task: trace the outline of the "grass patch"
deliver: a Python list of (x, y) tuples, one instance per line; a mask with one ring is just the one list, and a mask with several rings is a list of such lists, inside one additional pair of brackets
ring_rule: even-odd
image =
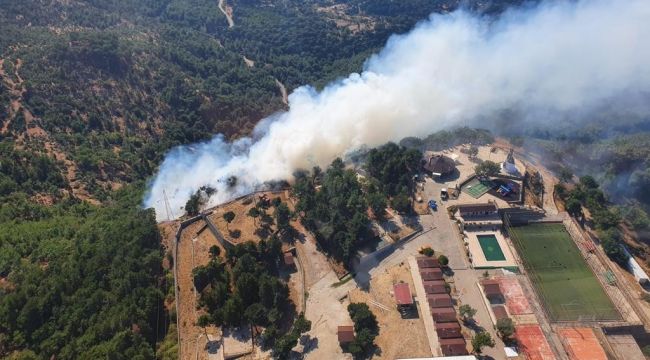
[(576, 245), (562, 223), (542, 223), (510, 228), (510, 233), (524, 261), (530, 277), (540, 294), (551, 319), (555, 321), (600, 320), (615, 320), (620, 319), (620, 315), (589, 267)]

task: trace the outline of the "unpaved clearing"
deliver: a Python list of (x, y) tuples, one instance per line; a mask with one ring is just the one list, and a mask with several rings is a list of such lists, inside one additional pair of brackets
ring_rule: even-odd
[(205, 221), (197, 221), (183, 230), (178, 246), (178, 252), (175, 260), (177, 268), (178, 319), (180, 334), (180, 359), (208, 359), (208, 354), (204, 349), (207, 343), (206, 334), (216, 338), (220, 335), (218, 329), (212, 326), (204, 329), (195, 324), (202, 313), (196, 309), (197, 299), (192, 277), (192, 271), (196, 266), (208, 264), (209, 259), (208, 248), (218, 242), (208, 230), (199, 232), (205, 225)]
[(252, 60), (248, 58), (244, 55), (242, 55), (243, 60), (247, 67), (251, 68), (255, 66), (255, 62)]
[(343, 353), (338, 341), (337, 334), (337, 328), (341, 325), (353, 325), (351, 320), (347, 311), (348, 299), (348, 291), (355, 287), (354, 281), (350, 281), (338, 287), (331, 286), (339, 281), (332, 270), (326, 276), (321, 279), (309, 289), (307, 303), (307, 308), (305, 314), (306, 318), (312, 322), (312, 327), (308, 334), (310, 339), (318, 338), (315, 340), (308, 341), (303, 352), (306, 359), (350, 359), (353, 357)]
[[(385, 359), (431, 357), (431, 352), (422, 318), (408, 319), (403, 319), (397, 310), (393, 292), (393, 285), (400, 282), (408, 283), (413, 295), (415, 291), (408, 262), (404, 262), (373, 276), (368, 293), (360, 289), (355, 289), (350, 292), (350, 301), (367, 303), (373, 313), (377, 318), (380, 328), (380, 334), (374, 341), (381, 350), (379, 354), (374, 356), (373, 359)], [(376, 305), (372, 302), (382, 305)]]
[[(209, 217), (227, 239), (236, 244), (248, 241), (258, 242), (267, 236), (276, 229), (275, 224), (271, 225), (268, 232), (262, 226), (263, 222), (261, 216), (254, 218), (247, 214), (260, 200), (261, 193), (257, 193), (242, 199), (225, 204), (212, 209), (213, 213)], [(281, 201), (286, 203), (287, 195), (284, 191), (265, 193), (269, 200), (280, 197)], [(229, 225), (222, 216), (231, 210), (235, 215), (234, 219)], [(273, 217), (274, 211), (274, 206), (268, 206), (268, 208), (259, 210), (264, 212), (269, 216)]]

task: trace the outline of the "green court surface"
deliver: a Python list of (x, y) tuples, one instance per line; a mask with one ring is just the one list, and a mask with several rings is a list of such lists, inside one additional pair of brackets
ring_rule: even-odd
[(498, 243), (497, 238), (493, 235), (477, 235), (478, 240), (487, 261), (502, 261), (506, 260), (505, 256), (503, 252)]
[(478, 199), (484, 194), (494, 187), (496, 185), (492, 181), (487, 179), (481, 180), (475, 178), (463, 186), (462, 190), (466, 193), (473, 197)]
[(586, 262), (579, 250), (562, 223), (540, 223), (510, 228), (509, 234), (523, 259), (530, 278), (540, 295), (551, 320), (555, 321), (620, 320), (620, 315)]

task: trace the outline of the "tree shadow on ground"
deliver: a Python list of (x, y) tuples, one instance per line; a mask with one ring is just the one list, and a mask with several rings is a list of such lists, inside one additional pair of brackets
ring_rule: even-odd
[(301, 337), (299, 341), (299, 342), (303, 347), (302, 355), (305, 355), (318, 348), (319, 342), (318, 338), (312, 337), (307, 334), (302, 336)]
[(462, 323), (468, 328), (472, 330), (477, 333), (480, 332), (485, 331), (485, 328), (481, 326), (477, 323), (475, 319), (469, 319), (465, 321)]

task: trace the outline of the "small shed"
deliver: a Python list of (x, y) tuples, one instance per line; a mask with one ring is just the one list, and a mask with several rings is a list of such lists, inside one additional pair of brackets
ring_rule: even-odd
[(338, 326), (338, 332), (337, 330), (338, 339), (339, 343), (343, 345), (343, 344), (347, 344), (353, 341), (354, 341), (355, 337), (354, 332), (354, 327), (352, 326)]
[(468, 355), (467, 346), (465, 340), (462, 338), (453, 338), (451, 339), (441, 339), (439, 343), (444, 356), (451, 356)]
[(423, 284), (425, 291), (426, 294), (444, 294), (448, 293), (446, 282), (443, 280), (434, 280), (432, 281), (423, 281)]
[(509, 318), (506, 308), (502, 305), (494, 305), (491, 307), (497, 321), (501, 319), (508, 318)]
[(417, 258), (417, 262), (418, 266), (420, 269), (431, 268), (439, 268), (440, 266), (439, 262), (436, 258), (423, 256)]
[(441, 322), (457, 322), (457, 317), (455, 309), (452, 306), (447, 308), (432, 308), (431, 310), (432, 318), (436, 323)]
[(500, 303), (504, 302), (504, 298), (500, 288), (499, 282), (495, 280), (485, 280), (481, 282), (486, 298), (492, 303)]
[(394, 285), (393, 289), (396, 302), (398, 307), (409, 307), (413, 305), (413, 299), (408, 283), (399, 283)]
[(439, 339), (462, 338), (461, 327), (458, 322), (449, 322), (445, 323), (436, 323), (435, 326), (437, 335)]
[(452, 297), (448, 294), (429, 294), (428, 296), (427, 294), (427, 299), (431, 308), (442, 308), (449, 307), (453, 306)]
[(435, 280), (442, 280), (443, 278), (443, 274), (441, 269), (439, 268), (427, 268), (423, 269), (420, 269), (420, 274), (422, 278), (422, 280), (428, 281)]

